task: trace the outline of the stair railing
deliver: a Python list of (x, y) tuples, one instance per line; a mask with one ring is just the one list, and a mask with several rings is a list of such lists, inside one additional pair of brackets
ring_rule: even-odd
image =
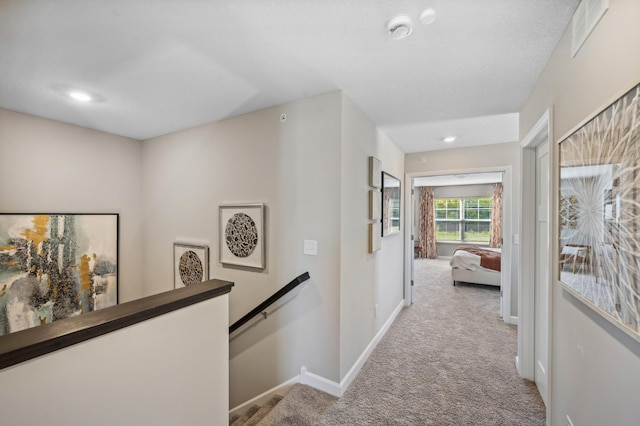
[(274, 303), (295, 288), (310, 278), (309, 272), (305, 272), (280, 289), (267, 299), (241, 318), (232, 324), (229, 328), (229, 335), (235, 331), (251, 320), (251, 319), (259, 314), (262, 314), (266, 320), (267, 316), (265, 309)]

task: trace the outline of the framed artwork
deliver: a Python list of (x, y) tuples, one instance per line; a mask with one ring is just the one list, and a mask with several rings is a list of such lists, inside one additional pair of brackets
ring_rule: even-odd
[(174, 288), (178, 288), (187, 286), (209, 280), (209, 250), (208, 246), (194, 245), (179, 243), (174, 243)]
[(225, 205), (219, 207), (220, 243), (220, 262), (224, 265), (232, 265), (263, 269), (265, 265), (265, 255), (264, 204), (245, 204), (243, 205)]
[(381, 188), (381, 161), (371, 155), (369, 158), (369, 186), (376, 188)]
[(369, 190), (369, 219), (372, 220), (377, 221), (381, 219), (381, 215), (382, 201), (381, 194), (382, 194), (380, 190)]
[(0, 336), (47, 323), (118, 304), (118, 244), (119, 214), (88, 214), (28, 213), (24, 214), (0, 214)]
[(399, 179), (385, 172), (382, 172), (382, 200), (381, 204), (382, 214), (382, 235), (385, 236), (401, 232), (400, 231), (400, 199), (401, 183)]
[(559, 202), (558, 215), (559, 237), (559, 280), (566, 290), (637, 340), (640, 341), (640, 197), (640, 86), (639, 84), (559, 142)]
[(382, 238), (381, 229), (381, 222), (369, 223), (369, 253), (372, 253), (381, 249), (381, 242)]

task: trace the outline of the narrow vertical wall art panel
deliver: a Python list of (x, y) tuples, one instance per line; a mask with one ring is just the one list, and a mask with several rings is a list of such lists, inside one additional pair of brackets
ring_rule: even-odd
[(118, 214), (0, 214), (0, 335), (6, 334), (114, 305), (118, 303)]
[(382, 168), (381, 161), (375, 157), (371, 156), (369, 159), (369, 186), (376, 188), (381, 188), (381, 174)]
[(382, 194), (380, 190), (369, 190), (369, 219), (375, 221), (379, 221), (381, 218), (382, 199), (381, 196)]
[(369, 253), (372, 253), (381, 249), (381, 238), (382, 240), (381, 222), (369, 223)]
[(560, 142), (559, 205), (559, 279), (568, 291), (636, 339), (640, 340), (640, 117), (640, 86), (639, 84)]

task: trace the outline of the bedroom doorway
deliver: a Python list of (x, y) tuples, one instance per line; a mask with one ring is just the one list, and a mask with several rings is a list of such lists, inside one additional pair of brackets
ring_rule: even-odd
[(423, 213), (420, 198), (425, 198), (424, 187), (433, 188), (428, 196), (439, 203), (438, 213), (439, 217), (434, 219), (438, 227), (436, 247), (437, 257), (450, 257), (457, 246), (464, 244), (477, 245), (486, 247), (490, 245), (490, 219), (487, 215), (492, 208), (495, 186), (500, 185), (500, 205), (502, 213), (498, 222), (501, 233), (501, 245), (504, 252), (501, 264), (501, 271), (495, 281), (501, 288), (500, 314), (506, 323), (514, 323), (511, 313), (511, 243), (510, 238), (511, 166), (481, 169), (445, 171), (437, 173), (413, 173), (407, 175), (407, 201), (407, 223), (414, 225), (409, 229), (407, 253), (410, 260), (406, 265), (407, 274), (410, 278), (410, 283), (405, 283), (405, 293), (408, 299), (413, 299), (413, 272), (416, 259), (427, 257), (425, 243), (424, 231), (420, 229), (420, 217)]

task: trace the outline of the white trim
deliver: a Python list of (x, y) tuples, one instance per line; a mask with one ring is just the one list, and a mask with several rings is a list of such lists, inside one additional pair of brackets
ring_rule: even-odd
[(235, 407), (229, 411), (229, 416), (238, 413), (243, 413), (249, 409), (252, 405), (264, 405), (273, 395), (278, 394), (284, 395), (297, 383), (305, 384), (330, 394), (337, 397), (341, 397), (351, 384), (360, 370), (375, 348), (397, 317), (405, 305), (405, 301), (403, 299), (394, 310), (390, 316), (366, 348), (340, 383), (338, 383), (308, 371), (306, 367), (302, 366), (300, 374)]
[[(547, 140), (549, 144), (549, 243), (551, 247), (549, 258), (548, 342), (547, 371), (547, 423), (549, 423), (552, 415), (552, 377), (553, 373), (552, 354), (553, 330), (552, 322), (553, 302), (553, 285), (557, 271), (557, 246), (556, 217), (554, 213), (557, 208), (557, 144), (553, 144), (553, 107), (550, 106), (523, 139), (521, 143), (521, 185), (520, 232), (522, 241), (535, 241), (536, 220), (535, 215), (535, 191), (530, 190), (536, 185), (536, 148)], [(522, 244), (519, 251), (519, 268), (518, 279), (519, 291), (518, 304), (519, 308), (518, 345), (516, 364), (518, 373), (526, 379), (534, 380), (535, 368), (535, 284), (534, 280), (535, 260), (535, 244)]]
[(346, 391), (358, 373), (377, 345), (388, 330), (405, 305), (404, 299), (395, 309), (392, 313), (389, 318), (384, 324), (355, 363), (354, 364), (341, 381), (340, 386), (342, 392), (340, 396)]
[(340, 384), (313, 373), (307, 371), (306, 367), (301, 367), (300, 379), (300, 383), (310, 386), (332, 395), (338, 397), (342, 396), (342, 390)]
[(414, 197), (416, 196), (411, 194), (414, 189), (414, 179), (412, 178), (412, 174), (405, 174), (405, 204), (404, 209), (405, 215), (404, 219), (405, 243), (405, 248), (404, 283), (404, 298), (405, 306), (410, 306), (413, 302), (413, 289), (411, 283), (413, 279), (414, 241), (411, 237), (413, 232), (414, 222), (413, 218), (414, 212)]
[[(499, 172), (503, 172), (503, 235), (501, 276), (502, 306), (501, 316), (507, 324), (511, 318), (512, 309), (511, 298), (512, 289), (511, 272), (513, 259), (511, 255), (512, 247), (512, 237), (514, 233), (512, 229), (512, 215), (518, 214), (513, 209), (513, 188), (512, 165), (481, 168), (472, 168), (449, 170), (413, 172), (405, 173), (405, 182), (410, 183), (405, 185), (405, 200), (411, 200), (411, 194), (410, 189), (413, 185), (414, 178), (419, 177), (435, 176), (466, 173)], [(405, 226), (405, 283), (404, 288), (405, 300), (409, 299), (411, 294), (411, 267), (414, 260), (413, 245), (411, 240), (412, 226)], [(410, 224), (414, 213), (414, 206), (412, 202), (405, 202), (405, 224)], [(412, 302), (408, 301), (407, 306)]]
[(512, 315), (509, 319), (508, 323), (514, 325), (518, 325), (519, 318), (517, 317), (519, 316), (514, 316)]
[[(519, 291), (518, 304), (518, 313), (520, 321), (518, 328), (518, 350), (519, 366), (518, 373), (523, 377), (530, 380), (534, 380), (535, 357), (534, 334), (535, 316), (534, 312), (535, 292), (534, 280), (535, 258), (535, 244), (521, 244), (519, 252), (519, 266), (518, 287)], [(550, 139), (551, 108), (549, 107), (521, 142), (521, 201), (520, 240), (525, 241), (535, 241), (535, 191), (530, 189), (535, 187), (536, 148), (545, 141)]]
[(276, 386), (257, 396), (229, 410), (229, 415), (230, 417), (236, 413), (241, 414), (247, 411), (251, 406), (256, 405), (262, 406), (276, 394), (285, 395), (295, 384), (300, 382), (300, 376), (298, 375), (281, 384)]

